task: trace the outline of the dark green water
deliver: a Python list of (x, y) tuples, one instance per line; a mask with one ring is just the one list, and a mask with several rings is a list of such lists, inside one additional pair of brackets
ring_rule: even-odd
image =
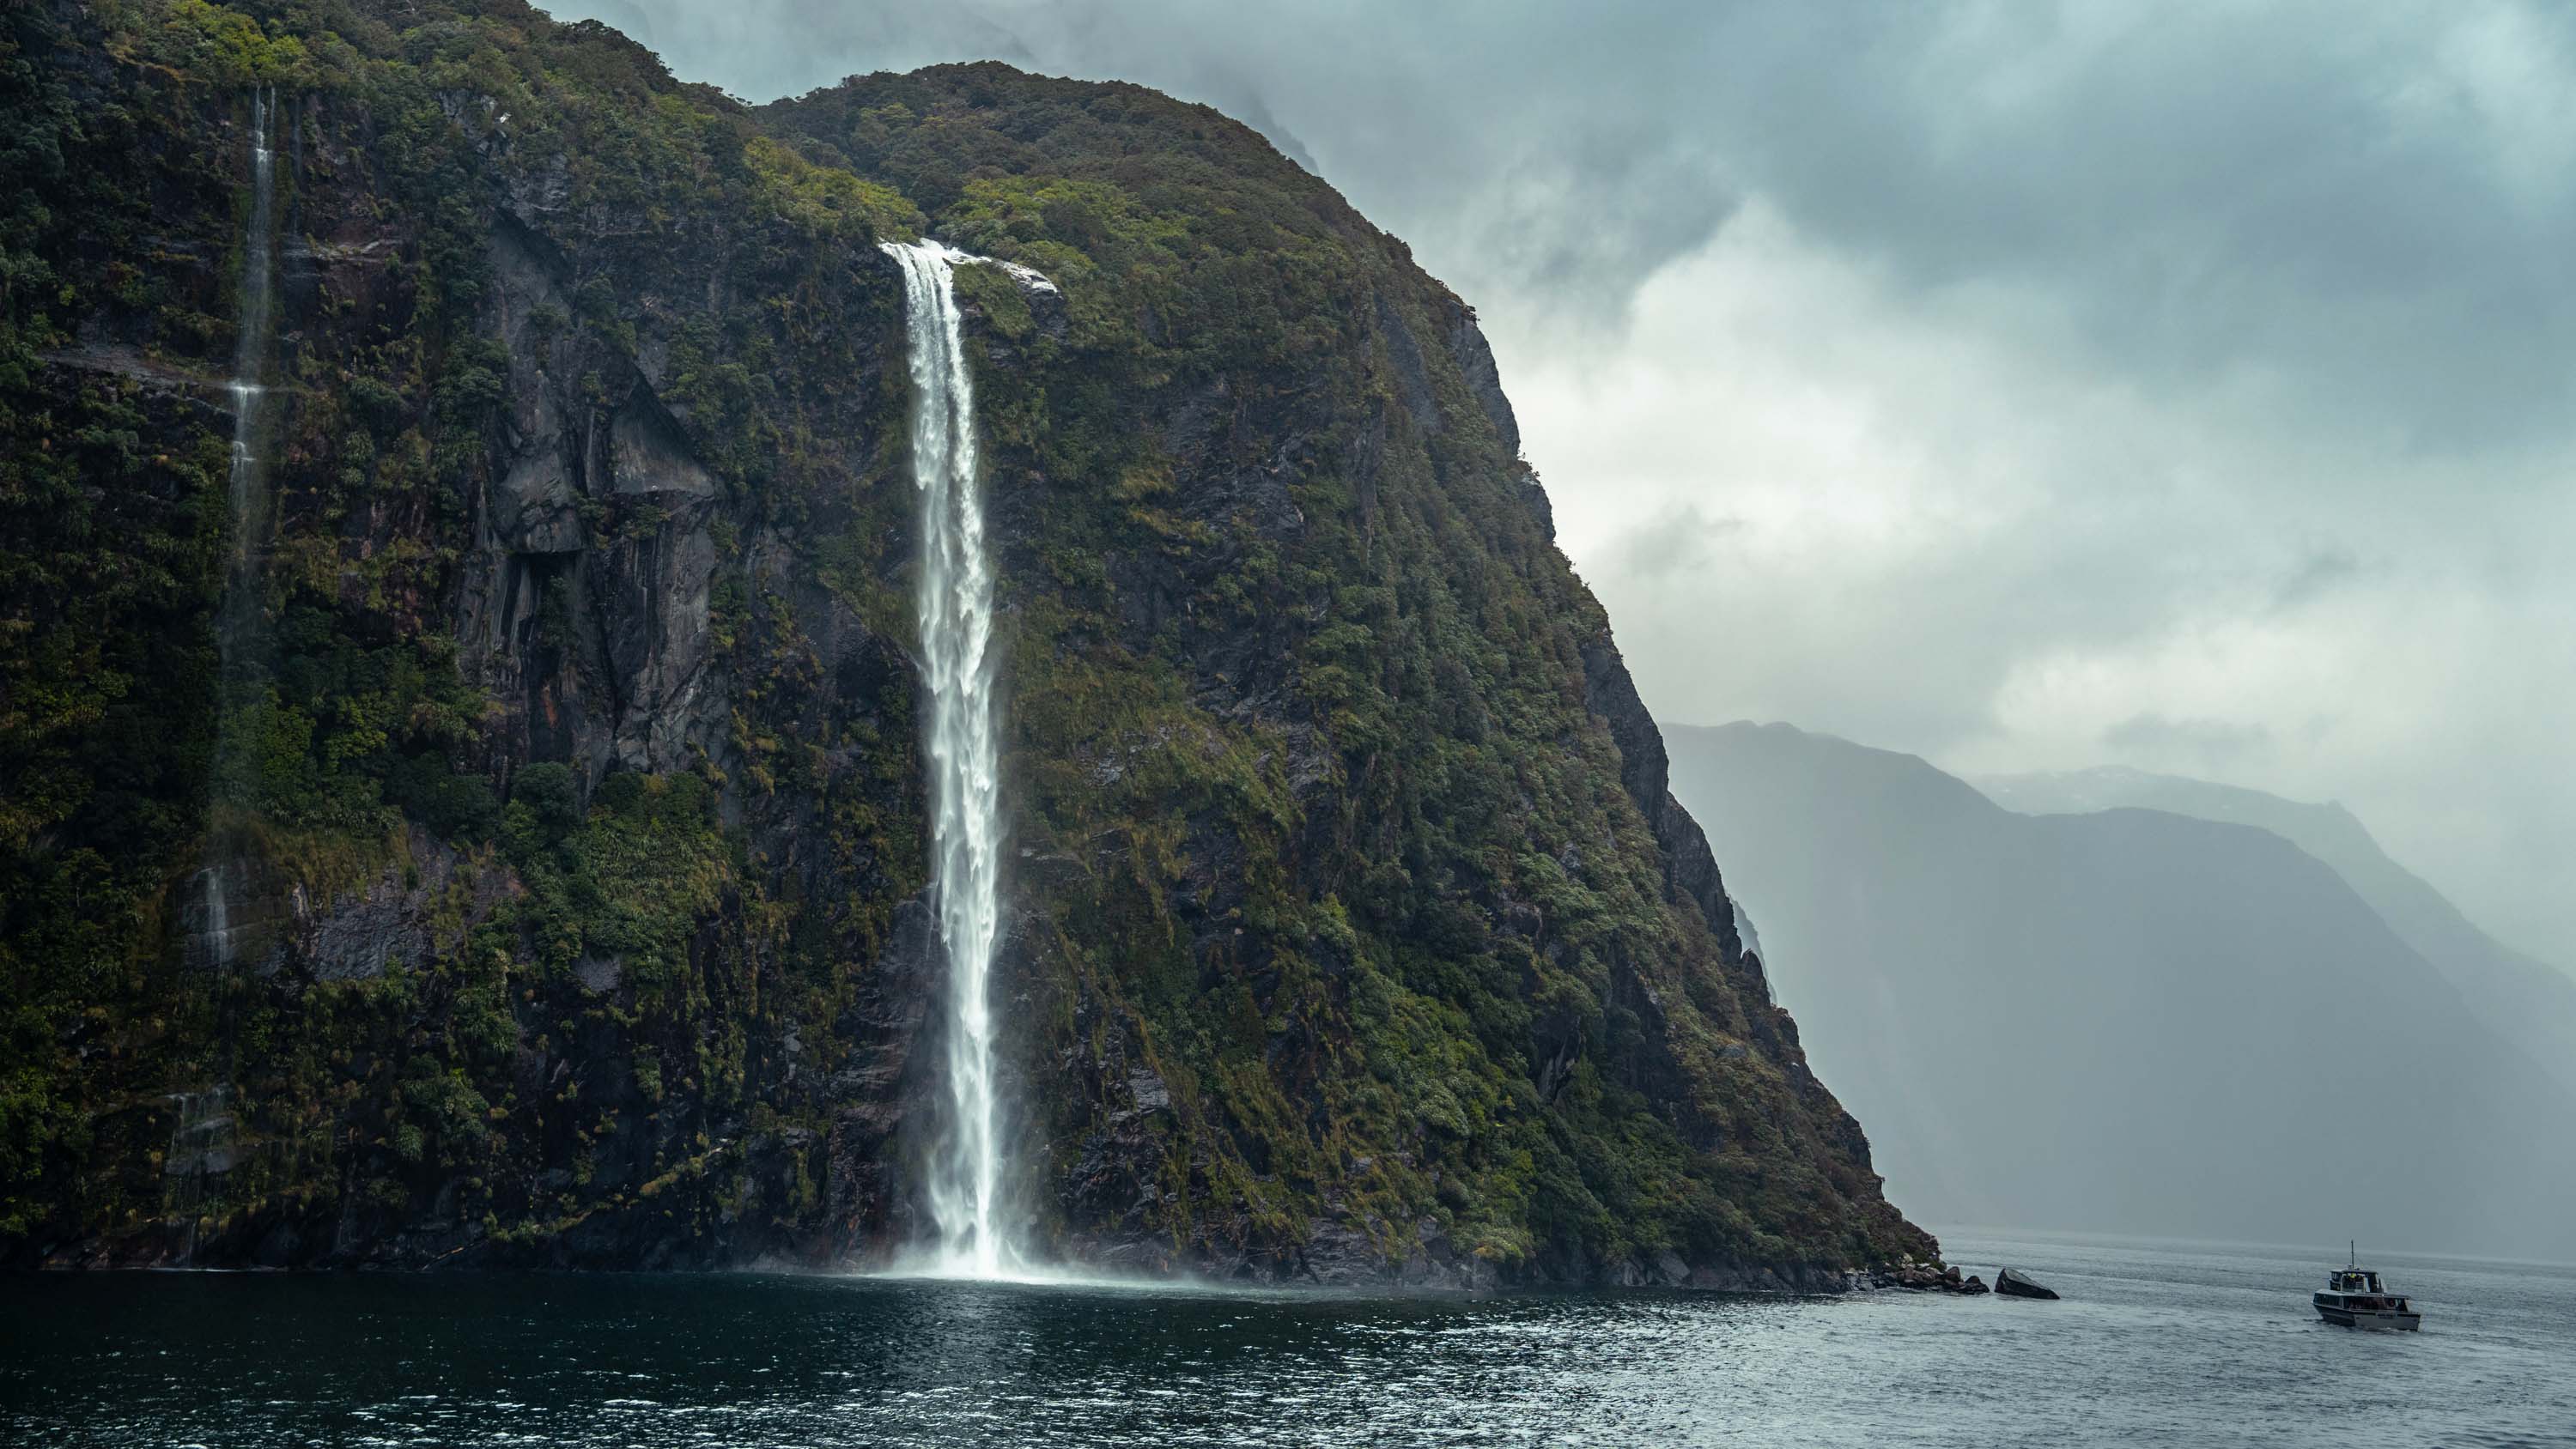
[(1172, 1444), (1954, 1444), (2149, 1443), (2576, 1444), (2576, 1271), (2379, 1257), (2430, 1316), (2423, 1335), (2358, 1334), (2317, 1325), (2304, 1300), (2326, 1264), (2273, 1250), (1957, 1238), (1954, 1261), (2010, 1261), (2058, 1283), (2068, 1300), (2052, 1305), (1878, 1293), (1851, 1300), (1764, 1301), (1662, 1293), (1540, 1295), (1479, 1300), (1010, 1287), (821, 1278), (137, 1275), (0, 1280), (0, 1441), (12, 1445), (910, 1446)]

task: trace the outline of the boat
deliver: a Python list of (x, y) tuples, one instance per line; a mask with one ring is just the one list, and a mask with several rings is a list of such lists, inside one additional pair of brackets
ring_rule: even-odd
[(2420, 1331), (2421, 1313), (2412, 1309), (2408, 1299), (2383, 1285), (2378, 1272), (2357, 1268), (2357, 1251), (2348, 1254), (2348, 1267), (2328, 1273), (2328, 1287), (2312, 1294), (2313, 1308), (2324, 1321), (2343, 1327)]

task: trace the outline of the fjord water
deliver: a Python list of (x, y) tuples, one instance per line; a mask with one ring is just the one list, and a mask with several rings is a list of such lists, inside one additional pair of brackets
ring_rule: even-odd
[(1987, 1273), (2009, 1261), (2064, 1291), (2058, 1304), (1881, 1293), (1846, 1299), (1772, 1300), (1663, 1292), (1456, 1297), (1101, 1289), (820, 1277), (127, 1275), (0, 1280), (0, 1442), (67, 1446), (367, 1444), (677, 1446), (1556, 1444), (2309, 1444), (2576, 1445), (2576, 1269), (2368, 1254), (2428, 1311), (2423, 1334), (2361, 1334), (2316, 1323), (2306, 1297), (2337, 1252), (1951, 1235), (1950, 1259)]
[(987, 552), (978, 467), (973, 395), (953, 286), (953, 265), (964, 256), (927, 240), (881, 247), (902, 266), (906, 290), (909, 370), (914, 392), (910, 447), (923, 518), (915, 589), (920, 662), (930, 701), (927, 728), (933, 881), (947, 969), (947, 1061), (949, 1120), (925, 1186), (941, 1239), (925, 1268), (940, 1275), (993, 1279), (1020, 1267), (997, 1203), (1002, 1174), (989, 976), (998, 939), (1000, 826), (993, 571)]

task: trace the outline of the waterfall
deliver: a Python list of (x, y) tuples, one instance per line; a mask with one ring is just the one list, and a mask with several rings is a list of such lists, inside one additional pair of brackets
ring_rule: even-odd
[[(252, 772), (252, 731), (241, 728), (265, 682), (262, 656), (266, 625), (261, 577), (269, 512), (260, 430), (265, 396), (260, 377), (273, 330), (275, 99), (273, 88), (252, 90), (251, 201), (245, 229), (233, 368), (227, 387), (234, 415), (228, 483), (231, 546), (216, 627), (219, 656), (218, 720), (211, 795), (216, 806), (242, 799)], [(194, 878), (200, 896), (196, 920), (197, 959), (220, 969), (235, 964), (237, 927), (229, 891), (236, 872), (224, 868), (220, 811), (216, 811), (207, 863)]]
[(882, 244), (903, 269), (908, 307), (909, 369), (915, 392), (911, 440), (922, 518), (916, 609), (921, 665), (931, 695), (927, 733), (932, 813), (932, 865), (941, 937), (948, 963), (948, 1131), (931, 1164), (927, 1193), (940, 1236), (934, 1271), (953, 1276), (993, 1278), (1017, 1269), (1023, 1260), (1001, 1220), (998, 1194), (1003, 1168), (998, 1129), (994, 1030), (989, 983), (999, 932), (999, 815), (993, 585), (979, 486), (973, 400), (953, 285), (953, 265), (974, 259), (926, 240), (915, 245)]
[(203, 1091), (168, 1094), (175, 1119), (163, 1162), (167, 1215), (186, 1225), (186, 1236), (176, 1255), (176, 1264), (184, 1266), (193, 1260), (210, 1179), (222, 1177), (233, 1169), (235, 1148), (232, 1087), (218, 1085)]
[(219, 634), (227, 693), (253, 672), (254, 637), (261, 623), (260, 570), (269, 513), (259, 431), (265, 397), (261, 375), (273, 328), (274, 218), (274, 90), (252, 92), (252, 201), (245, 234), (233, 374), (227, 385), (235, 413), (228, 483), (232, 541)]

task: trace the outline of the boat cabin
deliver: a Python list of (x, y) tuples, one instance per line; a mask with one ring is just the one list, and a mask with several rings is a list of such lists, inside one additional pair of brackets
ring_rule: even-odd
[(2314, 1296), (2320, 1309), (2327, 1307), (2372, 1310), (2391, 1310), (2402, 1313), (2412, 1312), (2407, 1299), (2383, 1288), (2379, 1276), (2375, 1271), (2348, 1268), (2329, 1272), (2329, 1289)]

